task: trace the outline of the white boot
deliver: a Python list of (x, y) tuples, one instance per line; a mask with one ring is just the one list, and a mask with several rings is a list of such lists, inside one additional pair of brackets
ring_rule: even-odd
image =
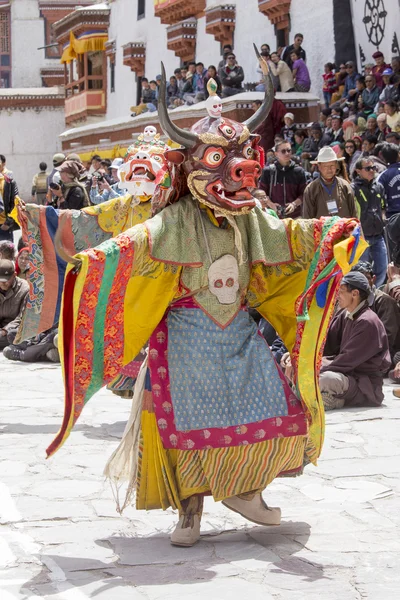
[(181, 509), (179, 513), (179, 520), (175, 529), (170, 538), (171, 544), (176, 546), (189, 547), (193, 546), (200, 538), (200, 524), (203, 507), (203, 497), (199, 495), (195, 495), (186, 499), (181, 502)]
[(187, 523), (188, 519), (187, 519), (186, 515), (181, 515), (178, 523), (173, 533), (171, 534), (170, 539), (171, 544), (176, 546), (189, 547), (193, 546), (200, 538), (200, 517), (197, 515), (193, 515), (191, 518), (191, 524)]
[(249, 499), (242, 496), (235, 496), (228, 498), (221, 503), (231, 510), (241, 515), (248, 520), (260, 525), (267, 526), (276, 526), (280, 525), (281, 519), (281, 509), (277, 507), (273, 508), (267, 506), (262, 497), (261, 493), (255, 493), (253, 497), (249, 496)]

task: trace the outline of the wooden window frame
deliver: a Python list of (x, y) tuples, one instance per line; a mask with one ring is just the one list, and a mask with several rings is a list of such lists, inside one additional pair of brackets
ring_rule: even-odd
[[(2, 52), (2, 39), (0, 39), (0, 79), (2, 79), (1, 74), (8, 74), (8, 86), (3, 86), (11, 89), (12, 85), (12, 50), (11, 27), (11, 11), (10, 7), (0, 7), (1, 22), (2, 21), (8, 20), (8, 52)], [(9, 56), (9, 65), (5, 66), (1, 66), (1, 57), (4, 55)], [(3, 15), (7, 15), (5, 19), (2, 19)]]

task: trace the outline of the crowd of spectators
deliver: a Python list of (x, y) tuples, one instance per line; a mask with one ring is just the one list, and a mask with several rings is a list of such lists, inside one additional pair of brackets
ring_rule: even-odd
[[(188, 62), (186, 66), (174, 69), (174, 74), (170, 76), (166, 91), (167, 104), (169, 109), (173, 109), (179, 106), (195, 104), (205, 100), (208, 96), (207, 83), (211, 77), (217, 82), (217, 94), (223, 98), (229, 97), (244, 91), (245, 74), (230, 44), (226, 44), (223, 48), (223, 56), (217, 66), (211, 65), (207, 67), (201, 62)], [(286, 92), (309, 92), (311, 81), (306, 62), (306, 51), (302, 48), (303, 34), (296, 34), (292, 45), (271, 52), (269, 44), (263, 44), (260, 49), (260, 54), (267, 62), (270, 68), (276, 90)], [(139, 104), (131, 107), (131, 115), (136, 116), (146, 112), (153, 112), (157, 110), (161, 75), (157, 75), (155, 79), (149, 80), (145, 77), (141, 78), (141, 96)], [(264, 91), (264, 86), (261, 67), (257, 62), (257, 73), (260, 77), (260, 81), (255, 87), (255, 91)]]

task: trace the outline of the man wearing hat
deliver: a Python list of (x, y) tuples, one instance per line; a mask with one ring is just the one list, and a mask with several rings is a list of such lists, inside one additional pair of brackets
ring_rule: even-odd
[(7, 346), (13, 341), (21, 320), (22, 313), (29, 291), (29, 285), (27, 281), (21, 279), (16, 276), (14, 262), (10, 260), (2, 259), (0, 261), (0, 351)]
[(329, 329), (327, 339), (319, 382), (325, 410), (330, 410), (348, 406), (379, 406), (383, 400), (383, 378), (391, 366), (391, 360), (387, 335), (384, 327), (378, 316), (370, 308), (368, 302), (372, 295), (371, 288), (366, 276), (359, 272), (351, 272), (343, 277), (339, 290), (339, 304), (340, 310), (334, 318)]
[(57, 205), (57, 197), (54, 191), (57, 188), (55, 187), (60, 185), (60, 174), (58, 169), (63, 163), (67, 159), (63, 153), (56, 153), (53, 157), (52, 161), (53, 165), (53, 168), (48, 177), (47, 182), (47, 187), (48, 191), (47, 196), (47, 202), (50, 204)]
[(303, 146), (303, 153), (301, 154), (302, 164), (303, 168), (307, 171), (311, 170), (310, 169), (310, 160), (315, 160), (320, 149), (324, 145), (322, 139), (323, 134), (321, 126), (319, 122), (313, 122), (315, 123), (310, 123), (307, 127), (309, 133), (309, 137), (305, 139)]
[(381, 51), (376, 51), (372, 56), (375, 62), (375, 66), (373, 67), (372, 72), (375, 77), (377, 87), (382, 90), (384, 83), (382, 77), (383, 73), (386, 69), (390, 68), (390, 65), (385, 64), (384, 56)]
[(308, 185), (304, 193), (303, 200), (303, 218), (319, 218), (324, 216), (357, 217), (356, 202), (355, 204), (354, 194), (350, 185), (347, 181), (337, 176), (338, 165), (339, 161), (343, 161), (345, 158), (339, 158), (331, 147), (325, 146), (319, 152), (315, 161), (311, 161), (311, 165), (317, 165), (320, 176)]

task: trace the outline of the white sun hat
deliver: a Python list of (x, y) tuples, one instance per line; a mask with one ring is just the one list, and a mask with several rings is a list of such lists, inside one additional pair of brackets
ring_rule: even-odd
[(315, 161), (311, 161), (311, 164), (325, 163), (335, 161), (343, 161), (346, 159), (344, 158), (339, 158), (336, 154), (334, 150), (330, 146), (326, 146), (322, 148), (321, 148)]
[(115, 158), (112, 163), (110, 167), (112, 169), (117, 169), (124, 163), (124, 159), (122, 158)]

